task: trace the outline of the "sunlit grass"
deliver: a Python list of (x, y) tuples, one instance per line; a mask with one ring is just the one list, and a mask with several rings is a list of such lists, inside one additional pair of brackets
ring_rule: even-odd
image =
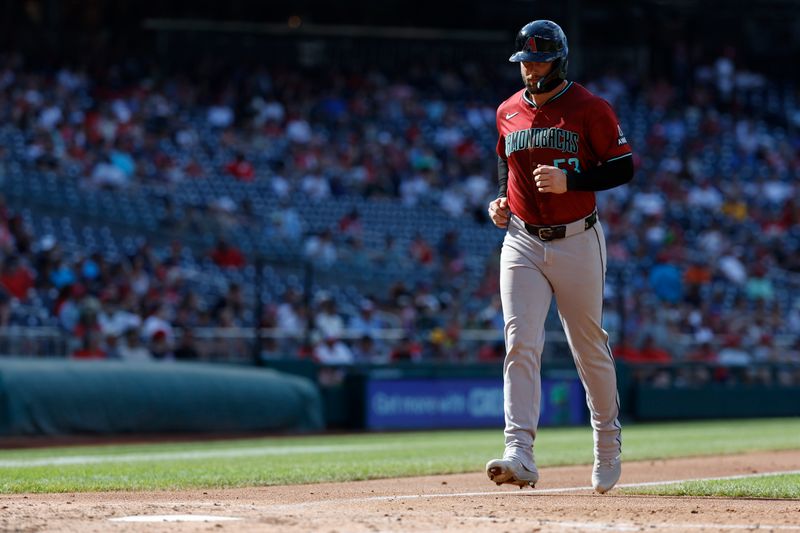
[[(203, 488), (292, 484), (480, 471), (488, 459), (501, 455), (503, 448), (502, 428), (494, 430), (422, 432), (267, 438), (205, 442), (68, 447), (0, 451), (0, 493)], [(677, 423), (632, 424), (625, 428), (623, 434), (623, 456), (625, 461), (719, 454), (728, 454), (762, 450), (800, 449), (800, 419), (772, 419)], [(536, 443), (536, 459), (539, 466), (586, 464), (592, 461), (592, 436), (590, 427), (575, 428), (541, 428)]]

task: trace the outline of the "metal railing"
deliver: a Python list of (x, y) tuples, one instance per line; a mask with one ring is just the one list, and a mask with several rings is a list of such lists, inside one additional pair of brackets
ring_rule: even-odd
[(0, 355), (60, 356), (67, 356), (73, 350), (75, 339), (57, 328), (53, 327), (31, 327), (9, 326), (0, 329)]
[[(191, 345), (196, 352), (197, 359), (208, 361), (256, 363), (263, 358), (273, 359), (278, 358), (290, 359), (305, 355), (322, 337), (318, 332), (306, 330), (294, 333), (268, 328), (214, 327), (203, 327), (190, 330)], [(438, 343), (447, 343), (448, 352), (461, 354), (457, 359), (464, 362), (477, 361), (480, 348), (488, 344), (496, 345), (503, 342), (502, 331), (493, 329), (469, 329), (460, 331), (456, 338), (433, 339), (430, 332), (411, 335), (401, 328), (386, 328), (372, 331), (369, 336), (375, 344), (377, 353), (387, 356), (396, 344), (409, 339), (429, 348)], [(0, 356), (46, 357), (67, 357), (82, 345), (80, 339), (58, 328), (50, 327), (28, 327), (12, 326), (0, 329)], [(568, 354), (565, 336), (561, 331), (548, 332), (545, 359), (561, 357)], [(362, 338), (364, 333), (353, 330), (344, 330), (337, 336), (353, 348)], [(173, 351), (179, 349), (182, 345), (185, 332), (177, 328), (172, 346)], [(113, 346), (109, 346), (106, 339), (101, 339), (100, 343), (109, 352), (113, 353)]]

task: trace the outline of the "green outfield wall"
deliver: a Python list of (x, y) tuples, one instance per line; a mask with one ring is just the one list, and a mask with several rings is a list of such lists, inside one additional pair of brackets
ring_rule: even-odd
[[(456, 427), (502, 427), (502, 364), (406, 363), (391, 365), (359, 365), (335, 368), (321, 366), (309, 361), (274, 360), (264, 362), (281, 370), (317, 380), (324, 400), (326, 425), (330, 428), (365, 429), (414, 429)], [(729, 367), (703, 364), (633, 365), (617, 362), (618, 386), (623, 419), (640, 421), (682, 419), (800, 416), (800, 386), (784, 383), (795, 371), (800, 377), (800, 365), (753, 365), (746, 367)], [(546, 364), (543, 369), (542, 425), (578, 425), (587, 423), (584, 394), (572, 362), (567, 361), (562, 364)], [(695, 376), (705, 376), (699, 382)]]
[[(131, 433), (310, 431), (326, 428), (382, 430), (437, 428), (503, 427), (501, 364), (408, 363), (395, 365), (359, 365), (347, 367), (324, 367), (311, 361), (283, 360), (263, 361), (264, 367), (172, 362), (134, 363), (53, 359), (0, 358), (0, 435), (118, 434)], [(617, 363), (622, 416), (629, 420), (649, 420), (800, 416), (800, 386), (781, 384), (788, 373), (800, 371), (800, 367), (729, 368), (699, 365), (633, 366)], [(573, 366), (549, 365), (543, 370), (542, 425), (583, 425), (587, 423), (584, 394)], [(692, 384), (685, 379), (700, 372), (712, 381)]]

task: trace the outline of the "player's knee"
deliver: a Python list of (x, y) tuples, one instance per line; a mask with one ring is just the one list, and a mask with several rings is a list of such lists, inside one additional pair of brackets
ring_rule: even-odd
[(543, 348), (543, 343), (528, 341), (521, 339), (516, 339), (506, 342), (506, 358), (511, 360), (525, 358), (537, 358), (541, 355)]

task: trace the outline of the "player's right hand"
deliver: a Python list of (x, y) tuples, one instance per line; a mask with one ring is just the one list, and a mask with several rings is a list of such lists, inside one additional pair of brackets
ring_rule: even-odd
[(494, 200), (489, 204), (488, 213), (491, 220), (498, 228), (506, 228), (508, 225), (510, 211), (508, 207), (508, 201), (506, 197), (502, 197)]

